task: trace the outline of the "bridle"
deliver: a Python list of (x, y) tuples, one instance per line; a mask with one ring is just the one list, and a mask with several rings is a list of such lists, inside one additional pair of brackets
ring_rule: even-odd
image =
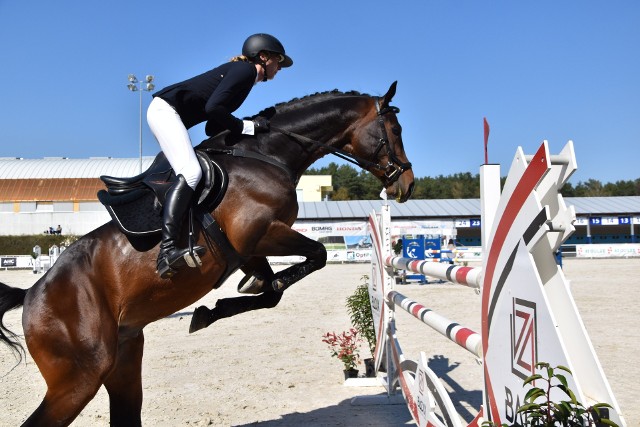
[(377, 114), (382, 136), (378, 139), (379, 143), (374, 152), (374, 156), (376, 159), (381, 149), (386, 148), (387, 155), (389, 160), (385, 166), (354, 155), (346, 151), (295, 133), (272, 125), (270, 129), (288, 136), (299, 142), (309, 143), (312, 144), (313, 148), (322, 147), (329, 151), (330, 153), (364, 169), (374, 169), (384, 171), (384, 180), (383, 185), (387, 187), (395, 183), (405, 171), (410, 170), (413, 165), (409, 162), (403, 162), (399, 160), (391, 148), (391, 146), (386, 129), (383, 116), (389, 113), (399, 113), (399, 108), (392, 106), (388, 106), (380, 109), (379, 98), (375, 97), (375, 102)]
[[(394, 106), (387, 106), (381, 109), (378, 102), (379, 98), (376, 96), (375, 101), (378, 119), (377, 120), (381, 128), (382, 138), (379, 139), (379, 144), (374, 153), (374, 157), (376, 158), (382, 148), (386, 148), (387, 154), (389, 160), (384, 168), (385, 184), (387, 186), (395, 183), (404, 172), (411, 169), (412, 165), (410, 162), (401, 162), (392, 150), (384, 122), (384, 115), (390, 112), (397, 114), (400, 112), (399, 108)], [(377, 165), (379, 169), (383, 169), (383, 167), (378, 164)]]

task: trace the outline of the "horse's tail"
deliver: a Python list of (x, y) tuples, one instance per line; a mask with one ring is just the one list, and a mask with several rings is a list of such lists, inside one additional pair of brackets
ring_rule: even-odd
[(7, 328), (4, 326), (3, 320), (5, 313), (11, 310), (19, 307), (23, 305), (26, 296), (27, 290), (8, 286), (0, 281), (0, 340), (5, 342), (9, 346), (17, 353), (20, 358), (24, 352), (24, 349), (18, 340), (18, 336)]

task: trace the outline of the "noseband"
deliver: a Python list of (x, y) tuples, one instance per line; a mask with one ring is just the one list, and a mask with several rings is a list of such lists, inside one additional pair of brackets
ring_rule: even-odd
[(389, 160), (385, 166), (354, 155), (346, 151), (278, 127), (272, 125), (269, 129), (279, 132), (292, 138), (298, 141), (312, 144), (314, 150), (318, 145), (325, 148), (333, 154), (364, 169), (375, 169), (383, 171), (385, 179), (383, 185), (387, 187), (395, 183), (405, 171), (410, 170), (413, 165), (409, 162), (401, 162), (397, 157), (391, 148), (383, 117), (386, 113), (399, 113), (399, 107), (390, 106), (380, 109), (379, 102), (379, 98), (375, 96), (375, 102), (378, 118), (377, 120), (380, 126), (382, 135), (379, 139), (379, 143), (373, 155), (376, 159), (382, 148), (386, 148), (387, 154)]

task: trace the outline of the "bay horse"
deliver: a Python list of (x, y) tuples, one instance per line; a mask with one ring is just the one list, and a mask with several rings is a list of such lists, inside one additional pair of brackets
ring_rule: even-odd
[[(207, 247), (200, 268), (183, 268), (171, 279), (161, 279), (155, 270), (158, 244), (142, 251), (111, 221), (83, 236), (62, 253), (54, 265), (29, 289), (23, 290), (0, 283), (0, 339), (20, 353), (23, 349), (16, 336), (1, 321), (8, 310), (23, 306), (22, 322), (25, 342), (47, 385), (47, 391), (41, 403), (22, 425), (29, 426), (65, 426), (71, 423), (104, 384), (109, 396), (111, 426), (141, 426), (142, 388), (141, 371), (145, 326), (193, 304), (213, 289), (218, 288), (233, 270), (242, 267), (245, 272), (264, 271), (267, 256), (301, 255), (307, 259), (278, 273), (272, 285), (260, 290), (261, 294), (243, 298), (271, 297), (313, 271), (324, 268), (327, 255), (323, 245), (291, 229), (297, 215), (296, 183), (306, 169), (324, 155), (335, 152), (346, 156), (379, 178), (388, 195), (401, 202), (406, 201), (412, 192), (414, 177), (403, 146), (396, 108), (389, 105), (396, 91), (395, 81), (384, 96), (376, 97), (355, 92), (324, 92), (279, 104), (262, 112), (271, 122), (270, 133), (232, 138), (222, 135), (203, 142), (204, 147), (232, 147), (261, 155), (238, 157), (228, 155), (215, 158), (228, 173), (228, 189), (212, 215), (243, 262), (230, 265), (225, 252), (195, 225), (197, 244)], [(254, 308), (243, 307), (239, 312)]]

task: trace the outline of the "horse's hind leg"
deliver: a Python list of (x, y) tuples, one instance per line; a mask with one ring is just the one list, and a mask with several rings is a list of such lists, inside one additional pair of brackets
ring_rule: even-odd
[(136, 427), (141, 425), (141, 411), (143, 396), (141, 374), (144, 339), (143, 333), (141, 332), (134, 337), (120, 340), (115, 365), (104, 382), (105, 387), (109, 395), (110, 403), (110, 426)]
[[(73, 333), (62, 321), (49, 319), (49, 323), (31, 331), (27, 336), (27, 345), (47, 385), (47, 391), (40, 405), (25, 422), (23, 426), (67, 426), (72, 422), (95, 395), (101, 386), (104, 377), (111, 367), (115, 350), (115, 340), (91, 340), (79, 344), (78, 339), (86, 339), (86, 335)], [(103, 330), (109, 328), (104, 324)]]

